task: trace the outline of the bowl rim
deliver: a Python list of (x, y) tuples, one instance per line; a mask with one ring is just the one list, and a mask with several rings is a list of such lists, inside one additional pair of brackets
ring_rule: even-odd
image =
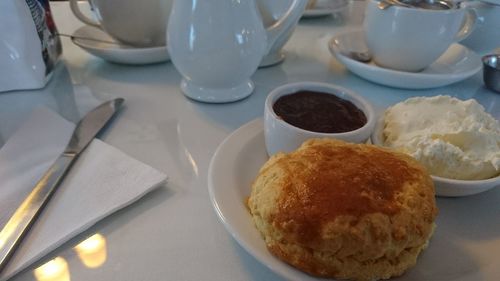
[[(372, 105), (363, 97), (351, 90), (337, 85), (328, 83), (304, 81), (305, 82), (298, 82), (288, 83), (280, 86), (271, 91), (267, 97), (265, 103), (265, 110), (271, 117), (284, 126), (288, 128), (304, 134), (312, 134), (318, 137), (339, 137), (339, 138), (368, 133), (368, 139), (375, 125), (376, 117), (375, 111)], [(275, 113), (272, 107), (277, 99), (280, 97), (298, 92), (301, 90), (311, 90), (334, 95), (337, 97), (351, 102), (365, 114), (367, 121), (363, 126), (355, 130), (341, 133), (327, 133), (317, 132), (300, 128), (286, 122)]]
[[(432, 179), (438, 182), (449, 184), (459, 185), (462, 187), (469, 187), (473, 188), (485, 184), (492, 184), (498, 182), (500, 185), (500, 174), (492, 178), (477, 180), (466, 180), (454, 179), (437, 176), (431, 174)], [(380, 136), (383, 131), (383, 127), (382, 127), (385, 115), (385, 109), (377, 119), (374, 128), (370, 137), (372, 144), (378, 146), (385, 148), (392, 149), (384, 145), (382, 141)]]

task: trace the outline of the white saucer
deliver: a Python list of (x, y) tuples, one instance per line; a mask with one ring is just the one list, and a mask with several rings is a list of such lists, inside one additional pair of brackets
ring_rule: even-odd
[(337, 13), (344, 11), (349, 5), (349, 0), (317, 0), (316, 5), (311, 9), (306, 9), (301, 18), (312, 18), (328, 16)]
[(263, 239), (255, 227), (251, 216), (245, 204), (246, 198), (250, 195), (251, 185), (261, 166), (267, 161), (268, 157), (265, 147), (263, 121), (262, 119), (256, 119), (238, 129), (223, 141), (216, 151), (210, 163), (208, 175), (208, 185), (211, 201), (220, 219), (228, 231), (240, 245), (260, 262), (287, 280), (294, 281), (315, 281), (319, 280), (292, 267), (274, 257), (267, 249)]
[(420, 72), (416, 73), (393, 70), (380, 67), (372, 62), (364, 63), (355, 60), (345, 55), (349, 50), (356, 51), (366, 51), (367, 49), (362, 30), (352, 30), (335, 36), (329, 41), (329, 49), (334, 56), (351, 71), (359, 76), (375, 83), (398, 88), (411, 89), (425, 89), (439, 87), (451, 84), (468, 78), (480, 71), (482, 67), (481, 58), (474, 52), (462, 45), (457, 43), (451, 45), (449, 49), (436, 61), (427, 68)]
[(91, 54), (113, 63), (138, 65), (164, 62), (170, 59), (166, 46), (146, 48), (138, 48), (122, 44), (111, 37), (105, 32), (100, 29), (90, 26), (84, 26), (74, 31), (72, 39), (73, 43), (77, 45)]

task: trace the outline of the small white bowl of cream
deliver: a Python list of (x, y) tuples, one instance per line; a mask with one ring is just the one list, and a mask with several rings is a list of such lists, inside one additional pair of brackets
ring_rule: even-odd
[(377, 122), (371, 138), (373, 144), (391, 148), (407, 153), (414, 157), (428, 169), (434, 179), (437, 195), (454, 197), (470, 195), (480, 193), (500, 185), (500, 124), (474, 100), (463, 101), (449, 96), (437, 96), (435, 97), (420, 97), (412, 98), (388, 108)]

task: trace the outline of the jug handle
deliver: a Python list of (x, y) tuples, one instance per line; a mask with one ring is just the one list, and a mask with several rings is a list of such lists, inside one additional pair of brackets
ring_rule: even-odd
[(78, 0), (70, 0), (70, 7), (75, 16), (81, 21), (86, 24), (96, 27), (101, 28), (101, 27), (100, 23), (84, 15), (80, 10), (78, 4)]
[(267, 54), (272, 48), (277, 40), (291, 28), (293, 28), (300, 19), (307, 6), (308, 0), (294, 0), (292, 4), (285, 14), (277, 21), (266, 30), (268, 41), (267, 50)]

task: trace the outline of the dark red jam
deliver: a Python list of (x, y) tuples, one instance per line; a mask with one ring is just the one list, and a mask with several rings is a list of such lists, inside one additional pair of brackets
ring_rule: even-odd
[(273, 105), (273, 109), (276, 114), (287, 123), (305, 130), (322, 133), (340, 133), (352, 131), (362, 127), (367, 123), (367, 119), (364, 113), (351, 102), (331, 94), (311, 91), (300, 91), (295, 93), (280, 97)]

